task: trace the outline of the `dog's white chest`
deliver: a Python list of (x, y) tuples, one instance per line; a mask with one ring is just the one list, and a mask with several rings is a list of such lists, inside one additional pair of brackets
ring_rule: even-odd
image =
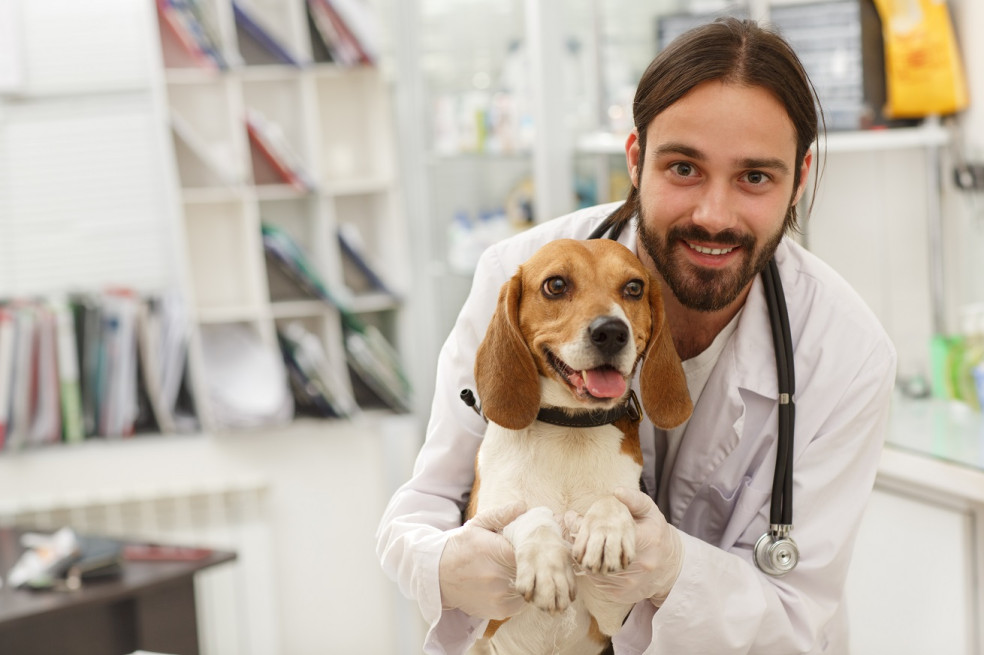
[(631, 487), (638, 484), (641, 468), (622, 448), (622, 432), (610, 425), (593, 428), (568, 428), (538, 423), (525, 430), (511, 431), (490, 423), (479, 454), (478, 470), (481, 481), (479, 492), (479, 507), (499, 505), (518, 500), (530, 506), (544, 505), (559, 513), (570, 509), (583, 513), (598, 495), (609, 494), (618, 486)]

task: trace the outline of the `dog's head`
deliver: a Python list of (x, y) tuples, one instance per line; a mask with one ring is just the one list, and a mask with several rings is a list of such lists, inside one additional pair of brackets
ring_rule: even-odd
[(640, 383), (643, 408), (655, 425), (667, 429), (683, 423), (692, 410), (686, 379), (666, 324), (660, 288), (635, 255), (621, 244), (608, 239), (581, 241), (561, 239), (541, 247), (501, 289), (495, 313), (476, 356), (475, 377), (484, 413), (493, 422), (510, 429), (523, 429), (533, 422), (541, 405), (583, 409), (608, 409), (625, 401), (637, 363), (642, 360)]

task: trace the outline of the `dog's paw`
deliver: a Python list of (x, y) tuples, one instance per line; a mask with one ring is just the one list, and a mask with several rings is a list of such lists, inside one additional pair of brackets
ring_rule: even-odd
[(526, 601), (542, 610), (553, 613), (565, 611), (576, 597), (575, 579), (568, 546), (562, 541), (558, 539), (556, 531), (542, 526), (532, 533), (530, 539), (517, 548), (516, 553), (517, 574), (515, 584), (516, 591), (522, 595)]
[(575, 561), (588, 571), (595, 573), (610, 573), (620, 571), (627, 567), (635, 557), (635, 523), (628, 509), (612, 495), (595, 501), (579, 522), (574, 537), (572, 554)]

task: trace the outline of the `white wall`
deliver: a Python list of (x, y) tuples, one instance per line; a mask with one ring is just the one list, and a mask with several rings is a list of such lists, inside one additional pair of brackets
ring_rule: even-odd
[(368, 655), (392, 655), (402, 651), (419, 615), (399, 598), (391, 581), (382, 573), (375, 554), (375, 532), (380, 515), (397, 480), (408, 478), (413, 456), (419, 445), (419, 425), (411, 418), (374, 414), (351, 421), (299, 421), (285, 428), (213, 436), (140, 438), (123, 443), (98, 441), (33, 452), (6, 454), (0, 458), (0, 499), (15, 498), (25, 503), (32, 499), (95, 497), (156, 489), (198, 488), (224, 480), (261, 479), (268, 483), (268, 509), (273, 531), (275, 607), (282, 655), (323, 655), (327, 653), (356, 653)]

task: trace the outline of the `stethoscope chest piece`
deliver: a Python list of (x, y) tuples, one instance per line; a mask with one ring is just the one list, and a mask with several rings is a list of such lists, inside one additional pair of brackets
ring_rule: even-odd
[(789, 526), (772, 526), (776, 528), (765, 533), (759, 538), (754, 547), (754, 556), (756, 564), (764, 573), (777, 577), (782, 576), (796, 568), (799, 558), (798, 548), (794, 540), (788, 536)]

